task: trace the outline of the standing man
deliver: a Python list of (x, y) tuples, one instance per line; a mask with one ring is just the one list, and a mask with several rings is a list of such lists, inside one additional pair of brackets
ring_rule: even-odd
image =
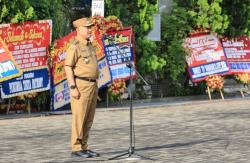
[(65, 70), (68, 83), (70, 90), (71, 100), (72, 122), (71, 147), (72, 145), (72, 156), (85, 157), (83, 158), (95, 157), (99, 156), (99, 154), (88, 149), (88, 145), (87, 142), (89, 134), (90, 129), (92, 125), (96, 108), (98, 86), (97, 88), (98, 69), (97, 60), (95, 51), (94, 47), (90, 44), (91, 34), (91, 28), (94, 24), (90, 18), (81, 18), (73, 22), (73, 25), (76, 29), (77, 34), (76, 36), (67, 50), (66, 54), (65, 65)]

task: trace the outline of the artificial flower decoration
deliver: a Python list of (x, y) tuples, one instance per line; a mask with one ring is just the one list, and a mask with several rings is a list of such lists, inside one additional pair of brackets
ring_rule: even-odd
[(92, 31), (95, 36), (97, 36), (97, 35), (102, 38), (106, 33), (109, 30), (119, 30), (123, 28), (121, 21), (115, 16), (109, 16), (106, 18), (103, 17), (98, 15), (96, 15), (92, 17), (93, 22), (94, 26), (93, 25)]
[(34, 93), (28, 93), (23, 95), (24, 97), (24, 99), (30, 99), (34, 98), (39, 94), (36, 92), (32, 92)]
[(123, 26), (120, 20), (115, 16), (107, 16), (109, 17), (105, 18), (105, 28), (107, 31), (110, 30), (119, 30), (123, 28)]
[(222, 77), (218, 75), (212, 75), (208, 76), (205, 80), (207, 82), (207, 86), (212, 89), (217, 90), (218, 90), (222, 89), (224, 85), (224, 81), (223, 77)]
[(119, 100), (123, 93), (125, 92), (126, 86), (125, 80), (121, 79), (117, 79), (113, 80), (113, 83), (109, 86), (108, 90), (110, 97), (111, 95), (111, 100), (116, 101), (114, 100)]
[(94, 35), (99, 35), (101, 38), (106, 32), (105, 21), (104, 17), (97, 15), (96, 15), (92, 17), (93, 22), (94, 26), (93, 25), (92, 31)]
[(247, 73), (241, 73), (243, 74), (239, 74), (235, 75), (236, 80), (237, 80), (244, 84), (249, 84), (250, 82), (250, 75)]

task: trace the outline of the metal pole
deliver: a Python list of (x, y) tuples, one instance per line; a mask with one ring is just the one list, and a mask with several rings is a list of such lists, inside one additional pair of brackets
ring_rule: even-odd
[(133, 118), (133, 92), (132, 88), (133, 84), (132, 73), (132, 65), (129, 65), (130, 71), (130, 143), (129, 156), (130, 156), (134, 153), (133, 140), (133, 132), (132, 128), (133, 122), (132, 124)]

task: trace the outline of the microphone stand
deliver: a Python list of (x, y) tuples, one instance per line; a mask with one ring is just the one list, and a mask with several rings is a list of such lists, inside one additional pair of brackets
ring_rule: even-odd
[[(133, 118), (133, 94), (132, 87), (133, 83), (132, 74), (132, 68), (136, 73), (143, 81), (148, 87), (149, 85), (146, 81), (139, 73), (134, 67), (130, 59), (126, 64), (126, 65), (130, 70), (130, 77), (129, 75), (130, 81), (130, 145), (128, 151), (124, 153), (118, 155), (108, 159), (109, 160), (115, 160), (123, 156), (126, 156), (127, 154), (127, 158), (132, 158), (133, 155), (136, 155), (142, 158), (149, 160), (153, 160), (155, 159), (148, 158), (135, 153), (135, 137), (134, 133)], [(114, 39), (109, 37), (105, 37), (109, 40), (109, 42), (112, 46), (116, 48), (116, 49), (119, 53), (121, 56), (125, 57), (118, 47), (117, 47), (113, 41), (114, 41)], [(131, 48), (131, 31), (130, 36), (130, 42), (129, 44)], [(134, 138), (133, 136), (134, 134)]]

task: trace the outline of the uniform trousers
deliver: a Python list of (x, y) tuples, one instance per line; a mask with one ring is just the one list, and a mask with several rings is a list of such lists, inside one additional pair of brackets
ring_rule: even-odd
[(76, 86), (80, 93), (80, 98), (78, 99), (71, 97), (71, 101), (72, 121), (72, 126), (71, 143), (72, 151), (75, 151), (86, 150), (88, 146), (87, 140), (88, 142), (89, 133), (91, 126), (92, 126), (95, 113), (97, 100), (98, 90), (97, 84), (96, 82), (92, 82), (86, 81), (80, 79), (76, 79)]

